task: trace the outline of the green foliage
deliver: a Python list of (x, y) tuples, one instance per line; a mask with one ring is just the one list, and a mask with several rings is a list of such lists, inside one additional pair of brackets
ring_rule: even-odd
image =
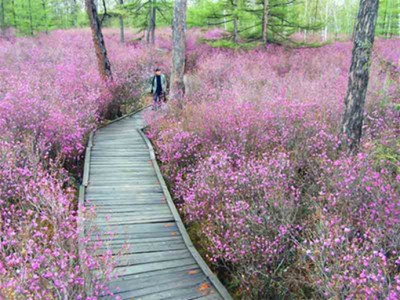
[(400, 31), (400, 0), (380, 0), (380, 7), (378, 13), (378, 17), (376, 33), (377, 35), (390, 37), (394, 35), (399, 35)]
[(379, 144), (375, 145), (374, 152), (373, 151), (376, 167), (390, 167), (394, 174), (400, 174), (400, 169), (399, 165), (400, 159), (400, 153), (398, 149), (400, 149), (400, 139), (396, 139), (392, 141), (389, 141), (385, 144)]
[[(327, 41), (348, 39), (352, 34), (354, 29), (354, 21), (357, 15), (359, 0), (345, 0), (341, 1), (331, 0), (268, 0), (268, 40), (275, 43), (286, 44), (295, 44), (290, 41), (296, 33), (296, 42), (306, 45), (320, 45), (321, 41)], [(0, 25), (2, 29), (13, 27), (19, 34), (28, 35), (59, 29), (89, 26), (83, 0), (0, 0)], [(251, 43), (261, 39), (264, 0), (193, 0), (188, 2), (187, 21), (188, 27), (219, 27), (233, 34), (233, 18), (238, 20), (239, 43)], [(171, 26), (173, 0), (124, 0), (122, 5), (119, 0), (96, 0), (100, 17), (104, 18), (102, 26), (107, 27), (119, 27), (119, 19), (122, 15), (125, 26), (142, 30), (149, 29), (151, 7), (156, 9), (156, 27)], [(380, 36), (390, 37), (400, 35), (400, 0), (380, 0), (380, 7), (376, 33)], [(225, 47), (229, 46), (225, 40), (220, 43)], [(106, 16), (103, 2), (107, 8)], [(301, 36), (303, 41), (298, 41)]]
[(87, 19), (86, 14), (82, 7), (75, 1), (45, 0), (2, 0), (4, 3), (4, 17), (5, 27), (12, 27), (16, 29), (18, 34), (27, 35), (32, 35), (41, 32), (46, 32), (50, 30), (62, 28), (67, 28), (87, 25)]

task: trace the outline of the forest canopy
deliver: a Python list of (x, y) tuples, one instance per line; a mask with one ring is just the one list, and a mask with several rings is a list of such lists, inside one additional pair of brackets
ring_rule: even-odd
[[(359, 4), (357, 0), (247, 0), (193, 0), (188, 3), (188, 13), (187, 21), (188, 27), (219, 27), (230, 33), (226, 40), (236, 42), (248, 42), (257, 41), (267, 37), (269, 41), (280, 42), (288, 39), (305, 42), (311, 42), (310, 36), (319, 37), (319, 41), (344, 39), (352, 36), (356, 17)], [(21, 35), (33, 35), (51, 30), (73, 28), (87, 27), (89, 23), (82, 0), (0, 0), (0, 24), (3, 33), (10, 29)], [(133, 28), (139, 31), (148, 32), (147, 41), (151, 41), (150, 36), (156, 27), (166, 27), (171, 26), (173, 2), (169, 0), (95, 0), (96, 4), (103, 27), (118, 27), (123, 26)], [(400, 0), (381, 0), (376, 32), (377, 36), (390, 37), (400, 35)], [(264, 20), (268, 22), (266, 33), (263, 37), (263, 26)]]

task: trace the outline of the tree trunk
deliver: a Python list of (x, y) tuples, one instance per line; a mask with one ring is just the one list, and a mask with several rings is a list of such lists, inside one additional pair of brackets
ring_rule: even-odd
[(107, 56), (107, 52), (103, 36), (101, 29), (100, 22), (99, 17), (98, 19), (97, 9), (94, 3), (94, 0), (85, 0), (86, 9), (89, 17), (90, 25), (92, 32), (93, 41), (98, 63), (99, 72), (102, 78), (107, 81), (112, 79), (111, 66)]
[(238, 0), (234, 0), (233, 2), (234, 6), (233, 27), (234, 25), (233, 39), (234, 43), (237, 43), (238, 41), (238, 19), (237, 12)]
[(153, 6), (151, 22), (151, 42), (154, 46), (155, 42), (155, 38), (156, 22), (156, 8), (155, 1), (157, 0), (153, 0)]
[(334, 24), (335, 32), (335, 40), (337, 40), (338, 32), (339, 34), (338, 21), (336, 15), (336, 7), (334, 7), (332, 11), (333, 13)]
[(77, 0), (73, 0), (73, 25), (75, 28), (78, 27), (78, 7)]
[(5, 35), (6, 28), (5, 21), (5, 14), (4, 10), (5, 6), (4, 4), (4, 0), (0, 0), (0, 24), (1, 34), (4, 35)]
[(31, 0), (28, 0), (29, 17), (29, 18), (30, 34), (32, 35), (34, 34), (33, 25), (32, 10)]
[(172, 40), (173, 44), (172, 55), (171, 80), (171, 99), (181, 99), (183, 96), (185, 91), (183, 77), (184, 77), (186, 58), (186, 18), (187, 0), (175, 0), (173, 16), (172, 31)]
[(379, 2), (379, 0), (361, 0), (356, 24), (354, 44), (352, 52), (352, 58), (347, 92), (345, 100), (345, 109), (342, 121), (342, 129), (341, 127), (342, 140), (348, 147), (351, 152), (356, 151), (359, 145), (362, 133), (362, 129), (364, 108), (365, 101), (369, 78), (369, 69), (371, 61), (371, 56), (374, 39)]
[(262, 31), (262, 40), (264, 45), (266, 46), (268, 42), (268, 10), (269, 12), (268, 5), (269, 5), (268, 0), (264, 0), (263, 5), (263, 15), (262, 26), (263, 24)]
[(153, 9), (152, 0), (149, 0), (149, 4), (148, 19), (147, 25), (146, 38), (146, 43), (149, 44), (151, 39), (152, 23), (152, 19)]
[(328, 37), (328, 3), (325, 3), (326, 7), (325, 5), (325, 26), (323, 36), (324, 41), (327, 41)]
[(42, 0), (43, 16), (44, 25), (45, 29), (45, 33), (48, 34), (48, 18), (47, 13), (46, 0)]
[(16, 30), (17, 28), (17, 21), (15, 7), (15, 0), (13, 0), (11, 1), (12, 5), (12, 9), (13, 21), (13, 25)]
[[(123, 44), (125, 40), (124, 35), (124, 23), (123, 16), (121, 15), (119, 16), (120, 30), (120, 42)], [(122, 5), (124, 4), (123, 0), (119, 0), (119, 4)]]

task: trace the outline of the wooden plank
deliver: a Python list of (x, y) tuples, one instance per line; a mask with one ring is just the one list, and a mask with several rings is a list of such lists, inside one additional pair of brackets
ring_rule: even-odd
[[(122, 236), (118, 236), (106, 242), (105, 241), (105, 245), (118, 245), (129, 244), (136, 245), (143, 244), (156, 243), (177, 242), (182, 242), (182, 238), (179, 236), (173, 236), (169, 235), (171, 236), (161, 237), (140, 238), (125, 238)], [(141, 263), (139, 260), (137, 263)]]
[(112, 235), (108, 234), (103, 231), (99, 231), (104, 233), (102, 235), (97, 237), (93, 233), (92, 238), (101, 241), (107, 241), (111, 239), (121, 239), (128, 238), (137, 239), (144, 238), (142, 239), (148, 238), (163, 237), (180, 235), (181, 234), (177, 231), (162, 231), (154, 232), (134, 233), (118, 233), (118, 235)]
[(134, 193), (128, 192), (130, 193), (118, 194), (119, 195), (113, 194), (109, 194), (87, 193), (86, 196), (86, 200), (94, 202), (95, 201), (108, 201), (116, 203), (120, 201), (122, 202), (137, 201), (138, 201), (138, 205), (140, 201), (147, 202), (145, 201), (152, 202), (161, 201), (161, 200), (165, 201), (165, 199), (162, 193), (158, 192), (144, 193)]
[(92, 178), (90, 182), (92, 187), (93, 186), (101, 186), (105, 185), (114, 186), (135, 185), (148, 184), (157, 184), (159, 183), (157, 178), (148, 176), (149, 177), (144, 177), (136, 176), (138, 177), (129, 179), (122, 177), (117, 178), (113, 180), (101, 179)]
[[(165, 251), (180, 250), (186, 250), (185, 244), (181, 241), (176, 241), (160, 242), (156, 242), (137, 244), (132, 245), (122, 244), (112, 244), (108, 243), (104, 244), (101, 248), (103, 250), (113, 250), (113, 254), (119, 252), (122, 250), (125, 255), (129, 254), (138, 253), (148, 253)], [(190, 259), (194, 259), (191, 256)]]
[(219, 295), (215, 294), (209, 294), (211, 295), (203, 296), (202, 296), (198, 298), (194, 298), (192, 299), (201, 300), (219, 300), (222, 298)]
[(152, 222), (162, 220), (174, 221), (172, 215), (170, 212), (167, 212), (162, 214), (146, 213), (148, 214), (140, 213), (134, 213), (127, 215), (120, 216), (119, 214), (112, 214), (114, 215), (106, 214), (97, 214), (94, 224), (104, 223), (109, 225), (114, 224), (121, 224), (141, 223), (145, 223), (145, 221)]
[(113, 211), (102, 209), (96, 209), (96, 213), (98, 217), (102, 218), (110, 216), (112, 218), (131, 218), (136, 216), (145, 215), (155, 215), (162, 214), (160, 215), (168, 214), (172, 215), (168, 207), (169, 206), (164, 206), (166, 207), (161, 209), (145, 210), (146, 209), (141, 210), (121, 211)]
[(164, 232), (177, 231), (178, 229), (175, 223), (173, 222), (167, 222), (165, 223), (161, 223), (139, 224), (134, 224), (114, 226), (110, 226), (112, 229), (114, 233), (135, 233), (156, 232)]
[(170, 211), (169, 207), (165, 204), (152, 204), (148, 205), (142, 204), (135, 204), (135, 203), (131, 205), (121, 205), (109, 207), (100, 207), (96, 208), (97, 213), (98, 212), (109, 212), (107, 211), (114, 212), (125, 212), (138, 211), (142, 211), (165, 210)]
[[(204, 296), (212, 293), (212, 289), (209, 282), (204, 280), (194, 283), (189, 281), (181, 282), (183, 283), (178, 282), (174, 285), (167, 286), (167, 290), (136, 297), (135, 300), (164, 300), (168, 299), (181, 300), (192, 299), (203, 295)], [(123, 299), (128, 299), (131, 297), (125, 297), (121, 295)]]
[(124, 220), (120, 221), (96, 220), (92, 223), (95, 224), (93, 225), (100, 226), (121, 225), (122, 226), (134, 224), (158, 223), (161, 223), (173, 221), (173, 217), (171, 216), (151, 216), (149, 217), (145, 217), (134, 219)]
[(87, 206), (93, 206), (96, 208), (103, 207), (107, 208), (108, 207), (127, 205), (132, 204), (132, 205), (139, 204), (144, 205), (142, 204), (154, 205), (161, 204), (165, 204), (167, 200), (163, 199), (159, 199), (149, 200), (138, 199), (120, 200), (121, 201), (116, 200), (112, 201), (113, 200), (107, 200), (101, 199), (103, 200), (87, 200), (86, 205)]
[(172, 276), (180, 272), (194, 273), (193, 272), (197, 273), (199, 269), (201, 271), (197, 264), (193, 263), (195, 264), (192, 264), (170, 268), (159, 270), (142, 273), (136, 274), (125, 274), (112, 281), (111, 283), (123, 282), (132, 281), (130, 280), (147, 281), (145, 280), (151, 281), (153, 277), (154, 278), (160, 276), (162, 276), (171, 274), (171, 276)]
[(181, 259), (186, 258), (190, 258), (191, 256), (188, 250), (186, 249), (182, 250), (178, 250), (168, 251), (157, 252), (143, 253), (136, 254), (124, 255), (117, 260), (117, 264), (120, 266), (136, 264), (141, 264), (146, 263), (163, 261)]
[(117, 295), (125, 299), (128, 298), (141, 299), (139, 298), (148, 295), (153, 295), (157, 293), (163, 293), (163, 295), (167, 295), (164, 293), (171, 290), (184, 289), (188, 292), (190, 289), (190, 295), (200, 296), (202, 295), (196, 288), (197, 286), (207, 282), (207, 281), (203, 274), (196, 274), (192, 276), (189, 275), (179, 279), (181, 280), (168, 281), (164, 283), (159, 283), (153, 286), (133, 289), (125, 292), (117, 293)]
[(172, 272), (171, 269), (167, 269), (171, 271), (169, 273), (150, 276), (139, 278), (128, 279), (124, 280), (120, 280), (116, 282), (113, 282), (108, 286), (117, 293), (128, 291), (133, 291), (145, 288), (157, 286), (157, 285), (172, 282), (174, 282), (189, 278), (195, 278), (202, 277), (204, 280), (204, 274), (201, 273), (200, 269), (192, 269), (188, 271), (187, 270), (178, 272)]
[(113, 272), (113, 274), (117, 274), (118, 276), (122, 276), (125, 274), (130, 274), (128, 275), (134, 274), (145, 273), (153, 271), (162, 270), (170, 268), (178, 267), (180, 266), (191, 265), (196, 262), (191, 258), (184, 258), (186, 259), (181, 259), (169, 261), (151, 263), (145, 264), (135, 265), (123, 267), (117, 267)]
[(121, 191), (118, 191), (118, 188), (110, 187), (106, 189), (100, 189), (102, 188), (97, 189), (97, 187), (90, 187), (89, 185), (88, 189), (91, 188), (87, 192), (90, 197), (94, 198), (95, 196), (99, 196), (103, 195), (106, 196), (108, 195), (112, 197), (114, 196), (117, 198), (120, 196), (125, 197), (130, 195), (137, 196), (141, 195), (162, 194), (162, 190), (157, 186), (140, 187), (128, 188), (130, 189), (122, 188), (125, 190)]

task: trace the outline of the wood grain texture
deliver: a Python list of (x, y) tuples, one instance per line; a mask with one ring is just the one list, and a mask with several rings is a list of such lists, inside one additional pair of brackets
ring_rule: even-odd
[(176, 209), (158, 167), (153, 149), (150, 143), (140, 130), (145, 126), (143, 115), (147, 110), (142, 111), (123, 117), (99, 129), (91, 135), (86, 153), (84, 179), (80, 192), (80, 205), (95, 206), (96, 216), (90, 223), (86, 223), (80, 226), (86, 229), (94, 225), (99, 229), (90, 235), (92, 242), (102, 240), (105, 244), (100, 250), (110, 250), (115, 254), (122, 253), (114, 272), (119, 276), (109, 284), (110, 289), (117, 295), (124, 299), (232, 299), (226, 290), (211, 271), (194, 248)]

